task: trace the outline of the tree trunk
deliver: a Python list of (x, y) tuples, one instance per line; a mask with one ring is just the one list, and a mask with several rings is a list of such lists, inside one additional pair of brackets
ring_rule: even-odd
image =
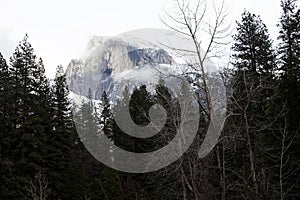
[(257, 181), (255, 169), (255, 161), (252, 146), (250, 136), (249, 130), (249, 126), (247, 116), (245, 111), (244, 116), (245, 122), (246, 136), (248, 148), (249, 153), (249, 157), (250, 165), (251, 175), (254, 193), (254, 198), (255, 200), (259, 200), (259, 195)]
[(221, 161), (219, 149), (219, 146), (217, 146), (216, 150), (216, 154), (217, 158), (218, 166), (220, 177), (219, 184), (220, 182), (221, 192), (221, 200), (225, 200), (225, 175), (224, 177), (225, 172), (224, 168), (224, 164), (223, 160)]

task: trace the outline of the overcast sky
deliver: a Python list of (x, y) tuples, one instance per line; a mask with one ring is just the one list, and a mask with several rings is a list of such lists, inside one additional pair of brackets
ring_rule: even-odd
[[(0, 52), (8, 59), (18, 43), (24, 37), (25, 33), (29, 33), (29, 40), (32, 44), (37, 55), (43, 58), (46, 68), (47, 74), (52, 77), (57, 65), (61, 64), (65, 67), (72, 58), (79, 58), (83, 53), (89, 38), (94, 35), (111, 36), (135, 29), (144, 28), (167, 28), (160, 22), (159, 15), (163, 14), (163, 9), (169, 7), (173, 0), (0, 0)], [(228, 7), (231, 15), (230, 19), (234, 22), (234, 20), (240, 20), (241, 14), (245, 8), (251, 12), (260, 15), (265, 24), (268, 26), (271, 36), (276, 39), (278, 31), (276, 25), (280, 16), (280, 0), (227, 0)]]

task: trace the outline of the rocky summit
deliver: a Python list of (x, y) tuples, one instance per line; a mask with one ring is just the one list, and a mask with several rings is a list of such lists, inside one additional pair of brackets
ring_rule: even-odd
[(96, 99), (100, 99), (103, 91), (105, 91), (109, 93), (113, 91), (115, 83), (122, 81), (121, 79), (125, 77), (134, 79), (144, 74), (142, 81), (149, 82), (153, 75), (155, 66), (170, 66), (175, 63), (173, 57), (164, 49), (152, 43), (144, 41), (140, 39), (124, 37), (105, 37), (94, 36), (90, 40), (87, 46), (87, 49), (83, 57), (79, 59), (73, 59), (69, 64), (66, 71), (66, 78), (70, 91), (76, 94), (86, 96), (89, 88), (93, 91), (94, 97)]

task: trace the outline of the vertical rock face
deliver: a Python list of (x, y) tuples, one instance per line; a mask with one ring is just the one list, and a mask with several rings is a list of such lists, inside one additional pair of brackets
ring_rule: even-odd
[(78, 91), (81, 95), (81, 91), (84, 83), (84, 77), (85, 73), (84, 70), (83, 61), (81, 60), (73, 59), (69, 64), (66, 72), (66, 76), (67, 82), (71, 91)]
[(113, 38), (93, 37), (88, 45), (87, 51), (84, 57), (78, 60), (75, 59), (70, 62), (66, 71), (66, 77), (69, 88), (73, 93), (86, 96), (89, 88), (91, 88), (95, 95), (96, 100), (100, 98), (103, 91), (107, 91), (109, 94), (113, 89), (114, 85), (114, 81), (113, 75), (121, 73), (127, 70), (140, 69), (146, 66), (152, 66), (162, 64), (172, 64), (174, 61), (167, 51), (149, 44), (146, 46), (136, 44), (136, 41), (131, 43), (129, 41), (125, 41), (120, 38)]

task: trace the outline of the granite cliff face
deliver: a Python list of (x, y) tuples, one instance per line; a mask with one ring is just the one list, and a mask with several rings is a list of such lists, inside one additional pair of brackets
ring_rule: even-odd
[(95, 95), (95, 99), (100, 99), (103, 91), (107, 91), (109, 93), (113, 90), (115, 82), (121, 80), (116, 80), (119, 74), (126, 72), (131, 73), (136, 70), (140, 70), (146, 67), (157, 66), (163, 64), (168, 65), (172, 65), (175, 61), (167, 51), (152, 44), (127, 38), (126, 39), (117, 37), (111, 38), (98, 37), (96, 36), (91, 39), (88, 45), (85, 55), (80, 59), (73, 59), (69, 64), (66, 71), (66, 78), (70, 90), (74, 93), (85, 96), (89, 88), (91, 88)]

